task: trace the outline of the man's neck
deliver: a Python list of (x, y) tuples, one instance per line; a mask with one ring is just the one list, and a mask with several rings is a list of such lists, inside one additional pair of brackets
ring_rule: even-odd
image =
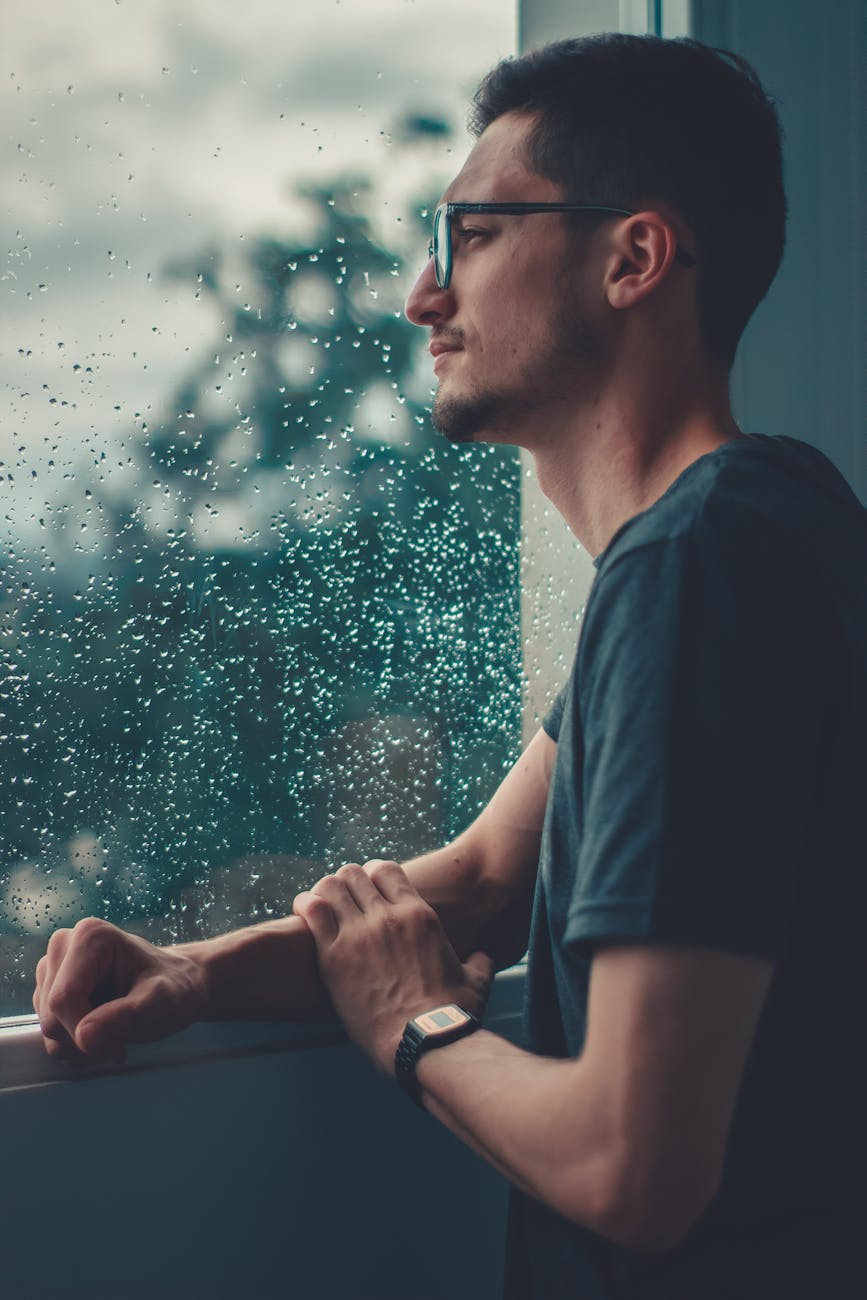
[(558, 435), (532, 447), (539, 485), (590, 555), (598, 555), (624, 523), (656, 502), (691, 463), (735, 438), (743, 438), (732, 417), (725, 384), (689, 400), (643, 402), (618, 396), (600, 400), (591, 411), (579, 412), (569, 428), (558, 429)]

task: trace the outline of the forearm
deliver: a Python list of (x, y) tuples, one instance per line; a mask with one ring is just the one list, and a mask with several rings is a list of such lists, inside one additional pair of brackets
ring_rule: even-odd
[(463, 959), (475, 951), (483, 951), (493, 958), (497, 970), (516, 963), (526, 951), (545, 809), (556, 745), (540, 728), (476, 821), (448, 847), (404, 864), (404, 870), (419, 893), (436, 910), (454, 948)]
[(666, 1251), (682, 1241), (719, 1191), (739, 1084), (773, 972), (770, 961), (702, 949), (611, 946), (594, 957), (588, 1013), (589, 1031), (580, 1057), (561, 1061), (532, 1056), (483, 1030), (422, 1056), (416, 1071), (426, 1108), (513, 1181), (567, 1217), (635, 1251)]
[[(303, 920), (293, 916), (248, 927), (208, 940), (179, 945), (175, 950), (194, 958), (203, 968), (208, 994), (207, 1019), (322, 1019), (334, 1014), (319, 973), (314, 943)], [(462, 958), (479, 949), (489, 953), (499, 968), (515, 963), (525, 951), (530, 899), (526, 887), (521, 896), (495, 883), (495, 874), (487, 871), (472, 827), (449, 845), (404, 863), (404, 870), (418, 892), (437, 912), (451, 943)], [(533, 837), (529, 837), (528, 854), (535, 852)]]
[[(526, 949), (542, 822), (555, 744), (540, 731), (505, 779), (481, 817), (451, 844), (405, 863), (403, 868), (416, 890), (437, 913), (451, 943), (462, 959), (476, 951), (488, 952), (499, 970), (518, 961)], [(291, 917), (240, 930), (211, 940), (183, 945), (179, 948), (202, 964), (209, 992), (207, 1014), (209, 1019), (285, 1018), (312, 1019), (332, 1014), (318, 970), (313, 942), (301, 918)]]
[(572, 1220), (603, 1234), (612, 1233), (614, 1142), (609, 1110), (604, 1096), (580, 1061), (545, 1058), (526, 1053), (503, 1038), (483, 1030), (444, 1048), (425, 1054), (419, 1063), (417, 1077), (422, 1086), (424, 1107), (510, 1182)]
[(202, 967), (207, 991), (207, 1005), (202, 1018), (208, 1020), (231, 1020), (286, 1019), (311, 1020), (329, 1018), (334, 1013), (319, 974), (315, 945), (306, 925), (299, 917), (291, 916), (234, 931), (212, 939), (179, 945), (173, 949), (194, 959)]
[[(315, 946), (305, 923), (295, 915), (240, 929), (215, 938), (176, 946), (173, 951), (185, 954), (200, 963), (208, 992), (205, 1020), (295, 1019), (304, 1020), (328, 1018), (334, 1014), (319, 973)], [(485, 933), (486, 912), (477, 867), (461, 838), (453, 844), (407, 863), (405, 868), (414, 885), (439, 914), (453, 943), (469, 952), (477, 936)]]
[[(508, 891), (497, 881), (495, 873), (487, 870), (484, 857), (475, 842), (472, 827), (448, 846), (404, 863), (403, 867), (414, 888), (437, 913), (450, 942), (462, 960), (475, 951), (486, 951), (493, 959), (498, 970), (517, 962), (526, 950), (531, 901), (529, 889)], [(528, 882), (532, 885), (532, 875), (528, 872)]]

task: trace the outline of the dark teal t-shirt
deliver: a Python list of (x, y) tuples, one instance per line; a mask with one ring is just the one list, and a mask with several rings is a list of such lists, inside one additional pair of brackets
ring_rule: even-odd
[(584, 1044), (590, 966), (595, 949), (608, 943), (681, 944), (751, 954), (772, 960), (776, 971), (743, 1078), (720, 1193), (684, 1242), (665, 1256), (638, 1255), (613, 1245), (516, 1192), (511, 1205), (506, 1293), (510, 1300), (809, 1300), (840, 1295), (832, 1276), (853, 1266), (864, 1226), (867, 1179), (867, 514), (836, 470), (817, 450), (790, 438), (758, 436), (729, 443), (692, 464), (654, 505), (622, 526), (598, 560), (570, 679), (543, 725), (558, 745), (543, 836), (529, 951), (525, 1027), (527, 1048), (544, 1056), (578, 1056)]

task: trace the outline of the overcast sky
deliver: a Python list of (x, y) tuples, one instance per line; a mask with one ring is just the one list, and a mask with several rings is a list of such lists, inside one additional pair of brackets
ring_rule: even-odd
[[(470, 93), (488, 67), (515, 48), (515, 3), (509, 0), (289, 0), (9, 0), (0, 0), (3, 250), (0, 368), (5, 410), (0, 437), (0, 458), (17, 471), (14, 498), (4, 500), (7, 530), (20, 529), (94, 444), (98, 448), (128, 437), (136, 414), (156, 410), (177, 377), (214, 337), (215, 320), (186, 286), (166, 282), (160, 271), (171, 257), (215, 242), (228, 249), (256, 233), (296, 230), (304, 215), (288, 196), (295, 180), (352, 168), (382, 177), (386, 222), (394, 156), (388, 133), (406, 109), (427, 111), (462, 125)], [(454, 147), (426, 146), (415, 166), (445, 181), (466, 149), (460, 137)], [(411, 180), (403, 153), (397, 171), (403, 185)]]

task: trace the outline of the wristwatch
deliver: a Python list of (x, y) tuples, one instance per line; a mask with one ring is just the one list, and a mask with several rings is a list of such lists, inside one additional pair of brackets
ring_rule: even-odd
[(395, 1055), (394, 1068), (396, 1081), (412, 1100), (421, 1107), (421, 1089), (416, 1076), (416, 1068), (420, 1056), (431, 1049), (449, 1044), (481, 1028), (481, 1023), (476, 1017), (455, 1004), (448, 1004), (433, 1009), (416, 1017), (407, 1023)]

